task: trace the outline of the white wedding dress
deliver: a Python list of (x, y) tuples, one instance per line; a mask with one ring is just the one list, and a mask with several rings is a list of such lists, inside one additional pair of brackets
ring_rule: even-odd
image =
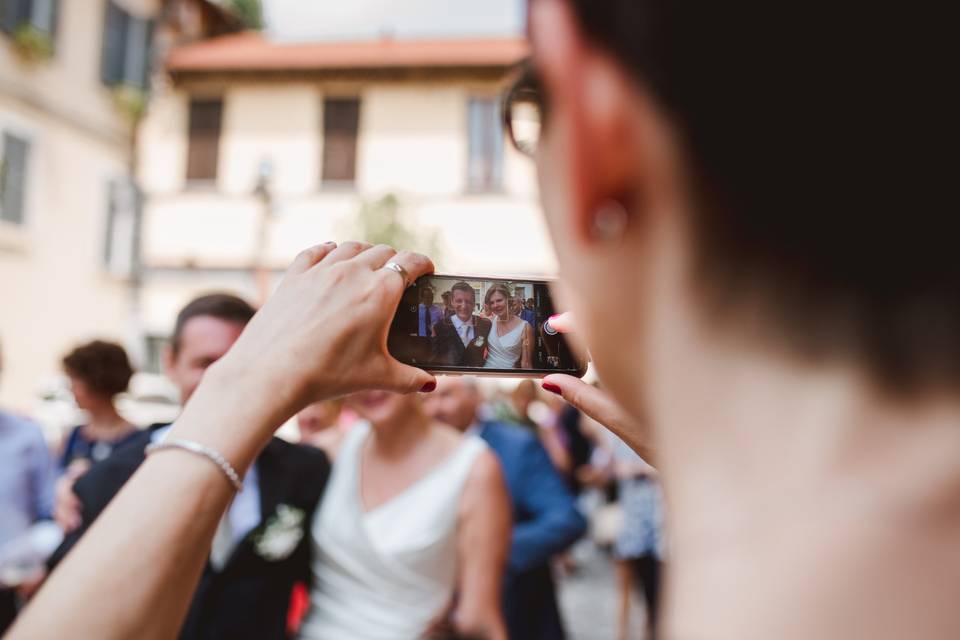
[(503, 369), (512, 369), (517, 367), (522, 354), (523, 327), (527, 324), (521, 320), (515, 328), (502, 336), (498, 336), (498, 317), (494, 316), (488, 338), (488, 356), (484, 364), (484, 368)]
[(357, 423), (344, 438), (321, 504), (312, 524), (314, 586), (310, 595), (310, 608), (298, 636), (307, 640), (412, 640), (422, 637), (434, 621), (446, 611), (455, 590), (457, 565), (456, 527), (461, 493), (474, 462), (487, 445), (477, 436), (466, 436), (456, 450), (427, 475), (384, 504), (364, 513), (360, 491), (360, 453), (372, 427), (367, 423)]

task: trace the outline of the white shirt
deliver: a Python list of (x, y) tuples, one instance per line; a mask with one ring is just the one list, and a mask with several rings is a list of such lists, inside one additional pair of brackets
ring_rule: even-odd
[(474, 320), (472, 316), (469, 322), (464, 322), (457, 315), (453, 315), (451, 319), (464, 345), (467, 346), (473, 339), (475, 335), (474, 330)]
[[(249, 468), (243, 479), (243, 489), (233, 499), (225, 515), (228, 521), (229, 529), (234, 547), (252, 530), (259, 525), (262, 518), (260, 503), (260, 496), (256, 463)], [(163, 439), (171, 427), (167, 426), (155, 430), (151, 435), (151, 442), (157, 442)], [(229, 557), (232, 547), (210, 555), (225, 557)]]

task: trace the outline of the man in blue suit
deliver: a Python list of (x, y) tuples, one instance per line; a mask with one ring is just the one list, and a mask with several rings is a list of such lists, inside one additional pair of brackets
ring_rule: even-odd
[(504, 612), (511, 640), (557, 640), (565, 637), (556, 599), (550, 559), (570, 546), (585, 532), (586, 524), (562, 478), (558, 474), (538, 438), (528, 430), (506, 423), (478, 421), (477, 413), (481, 400), (475, 379), (464, 377), (445, 377), (439, 379), (439, 389), (426, 400), (427, 409), (433, 417), (463, 431), (475, 433), (485, 440), (497, 456), (503, 468), (512, 502), (514, 523), (510, 556), (503, 596)]

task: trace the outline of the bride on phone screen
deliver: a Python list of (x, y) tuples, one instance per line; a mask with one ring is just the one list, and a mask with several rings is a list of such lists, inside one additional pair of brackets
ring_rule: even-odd
[(533, 332), (529, 324), (513, 313), (511, 309), (512, 294), (506, 286), (498, 283), (489, 288), (485, 296), (485, 305), (493, 312), (492, 325), (488, 340), (488, 355), (483, 368), (499, 369), (532, 368)]

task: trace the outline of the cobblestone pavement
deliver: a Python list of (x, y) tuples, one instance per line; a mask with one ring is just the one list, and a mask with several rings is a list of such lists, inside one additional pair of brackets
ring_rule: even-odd
[[(618, 597), (613, 563), (610, 558), (588, 541), (583, 541), (573, 548), (573, 556), (578, 569), (572, 574), (560, 579), (558, 588), (560, 605), (569, 640), (617, 640)], [(644, 606), (641, 599), (635, 596), (631, 604), (629, 640), (643, 640)]]

